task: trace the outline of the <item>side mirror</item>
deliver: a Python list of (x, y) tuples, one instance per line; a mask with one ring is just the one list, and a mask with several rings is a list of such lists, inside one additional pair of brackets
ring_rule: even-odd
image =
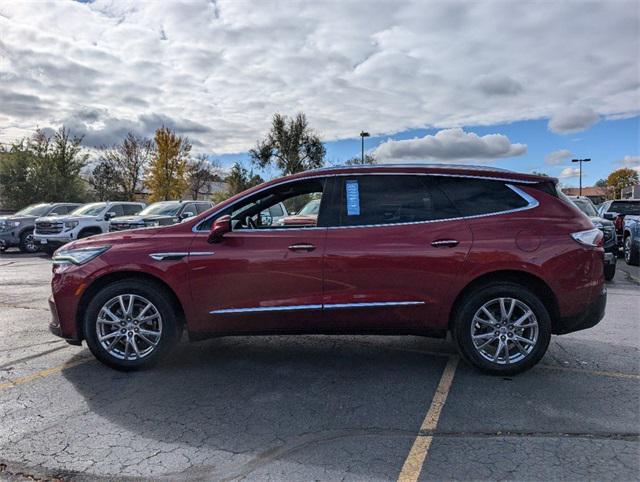
[(208, 242), (213, 244), (218, 243), (222, 241), (223, 237), (226, 233), (231, 231), (231, 216), (225, 215), (217, 219), (214, 223), (208, 237)]
[(194, 213), (190, 211), (185, 211), (187, 212), (183, 212), (180, 217), (182, 218), (180, 219), (186, 219), (195, 216), (195, 213)]
[(111, 218), (116, 217), (116, 213), (114, 212), (107, 212), (104, 219), (106, 220), (110, 220)]
[(612, 213), (611, 212), (607, 212), (603, 214), (603, 218), (606, 219), (610, 220), (614, 220), (616, 216)]

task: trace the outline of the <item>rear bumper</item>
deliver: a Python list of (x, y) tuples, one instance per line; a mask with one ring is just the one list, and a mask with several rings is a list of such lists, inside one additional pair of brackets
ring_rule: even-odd
[(596, 300), (589, 304), (583, 312), (577, 315), (569, 317), (561, 318), (554, 323), (553, 334), (565, 334), (590, 328), (599, 323), (604, 317), (607, 298), (607, 292), (605, 287)]

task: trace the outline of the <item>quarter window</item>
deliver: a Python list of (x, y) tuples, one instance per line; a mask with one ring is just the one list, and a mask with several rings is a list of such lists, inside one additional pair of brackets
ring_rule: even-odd
[(398, 175), (362, 175), (342, 178), (340, 193), (339, 225), (344, 226), (355, 226), (420, 222), (459, 217), (458, 213), (432, 179), (426, 176)]
[(450, 177), (452, 178), (440, 178), (438, 185), (452, 202), (463, 216), (474, 216), (502, 212), (526, 207), (529, 203), (503, 182), (488, 180)]

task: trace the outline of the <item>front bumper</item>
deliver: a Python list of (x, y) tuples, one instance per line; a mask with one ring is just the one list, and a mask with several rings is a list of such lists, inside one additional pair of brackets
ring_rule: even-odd
[(54, 247), (58, 247), (68, 243), (74, 240), (74, 238), (69, 236), (65, 237), (49, 237), (45, 235), (41, 235), (35, 234), (34, 237), (35, 242), (41, 245), (49, 245)]
[(575, 316), (568, 317), (559, 319), (554, 325), (553, 330), (553, 334), (565, 334), (590, 328), (599, 323), (604, 317), (607, 298), (607, 292), (605, 287), (596, 300), (589, 304), (587, 308), (581, 313)]
[(72, 337), (67, 337), (63, 334), (57, 309), (53, 296), (50, 296), (48, 300), (49, 306), (51, 313), (52, 317), (49, 326), (49, 331), (53, 334), (61, 338), (65, 339), (69, 344), (76, 345), (81, 345), (81, 339)]
[(16, 232), (12, 231), (9, 231), (0, 233), (0, 247), (5, 248), (13, 247), (19, 245), (20, 240)]

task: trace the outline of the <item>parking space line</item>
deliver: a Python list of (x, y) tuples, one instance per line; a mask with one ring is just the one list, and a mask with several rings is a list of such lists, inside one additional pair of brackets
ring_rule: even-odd
[(541, 364), (537, 367), (549, 370), (556, 370), (587, 374), (597, 376), (601, 376), (627, 379), (640, 380), (640, 375), (636, 374), (598, 370), (594, 370), (554, 365)]
[(0, 383), (0, 390), (12, 388), (35, 380), (47, 377), (54, 374), (62, 372), (64, 370), (87, 362), (93, 360), (93, 358), (88, 357), (66, 362), (60, 365), (46, 369), (5, 382)]
[(431, 444), (433, 440), (433, 435), (422, 435), (419, 433), (429, 432), (433, 432), (436, 428), (443, 408), (450, 390), (458, 363), (458, 356), (450, 356), (444, 370), (428, 411), (421, 426), (420, 431), (416, 438), (404, 463), (401, 471), (398, 477), (398, 481), (405, 482), (413, 482), (417, 481), (425, 461)]

